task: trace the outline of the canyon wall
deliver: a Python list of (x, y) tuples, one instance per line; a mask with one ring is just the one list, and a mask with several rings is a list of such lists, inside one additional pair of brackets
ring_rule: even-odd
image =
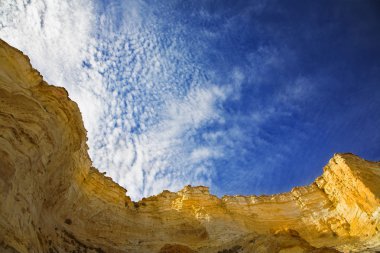
[(380, 252), (380, 163), (367, 161), (352, 154), (335, 154), (324, 168), (323, 174), (310, 185), (296, 188), (287, 193), (265, 196), (226, 196), (219, 198), (211, 194), (208, 188), (201, 186), (195, 187), (187, 186), (178, 192), (165, 191), (160, 194), (134, 202), (127, 196), (127, 191), (93, 167), (87, 152), (86, 133), (77, 104), (69, 99), (65, 89), (47, 84), (37, 70), (33, 69), (27, 56), (0, 40), (0, 252), (169, 252), (339, 252)]

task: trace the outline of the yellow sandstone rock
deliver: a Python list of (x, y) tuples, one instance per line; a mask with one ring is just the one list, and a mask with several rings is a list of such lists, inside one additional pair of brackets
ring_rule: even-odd
[(87, 152), (86, 133), (77, 104), (69, 99), (65, 89), (47, 84), (39, 73), (30, 64), (28, 57), (0, 40), (0, 252), (218, 252), (371, 252), (380, 251), (380, 163), (367, 161), (352, 154), (335, 154), (325, 167), (323, 174), (308, 186), (294, 188), (291, 192), (268, 196), (225, 196), (221, 199), (209, 193), (208, 187), (195, 187), (187, 186), (177, 193), (166, 191), (135, 203), (126, 195), (127, 191), (93, 168)]

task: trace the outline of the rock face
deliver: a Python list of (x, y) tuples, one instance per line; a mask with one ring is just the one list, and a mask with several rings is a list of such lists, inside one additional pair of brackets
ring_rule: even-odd
[(69, 97), (64, 89), (46, 84), (39, 73), (31, 66), (28, 57), (0, 40), (0, 252), (198, 252), (329, 252), (376, 251), (380, 249), (380, 163), (367, 161), (351, 154), (335, 154), (325, 167), (323, 174), (308, 186), (294, 188), (291, 192), (268, 196), (225, 196), (221, 199), (209, 193), (208, 188), (187, 186), (177, 193), (166, 191), (138, 202), (132, 202), (124, 189), (92, 167), (87, 151), (86, 134), (78, 107)]

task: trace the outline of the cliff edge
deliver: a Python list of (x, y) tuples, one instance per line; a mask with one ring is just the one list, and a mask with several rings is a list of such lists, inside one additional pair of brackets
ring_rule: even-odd
[(47, 84), (37, 70), (33, 69), (27, 56), (0, 39), (0, 252), (169, 252), (313, 252), (375, 252), (380, 250), (380, 163), (367, 161), (352, 154), (335, 154), (324, 168), (323, 174), (310, 185), (294, 188), (291, 192), (267, 196), (226, 196), (219, 198), (209, 193), (208, 187), (195, 187), (187, 186), (177, 193), (165, 191), (158, 195), (146, 198), (138, 202), (132, 202), (124, 189), (94, 168), (87, 153), (86, 134), (77, 104), (69, 99), (65, 89)]

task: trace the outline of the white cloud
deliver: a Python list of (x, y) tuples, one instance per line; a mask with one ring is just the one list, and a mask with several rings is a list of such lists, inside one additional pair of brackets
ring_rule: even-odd
[[(146, 172), (147, 178), (159, 185), (146, 185), (145, 194), (152, 192), (156, 193), (160, 189), (165, 188), (173, 190), (177, 190), (187, 184), (205, 184), (210, 185), (211, 181), (211, 177), (214, 172), (208, 161), (221, 155), (221, 151), (207, 144), (198, 143), (193, 137), (199, 133), (198, 129), (206, 125), (223, 120), (221, 113), (218, 108), (218, 104), (224, 101), (226, 94), (224, 90), (214, 86), (192, 90), (185, 98), (179, 101), (174, 100), (163, 109), (162, 120), (146, 134), (145, 142), (142, 143), (148, 157), (145, 168), (149, 168)], [(169, 174), (178, 176), (175, 181), (168, 181), (163, 177)]]
[[(186, 48), (186, 44), (177, 37), (174, 30), (172, 37), (163, 36), (160, 30), (160, 25), (144, 3), (137, 1), (122, 2), (118, 1), (108, 4), (106, 8), (102, 8), (100, 3), (87, 0), (76, 1), (42, 0), (21, 1), (3, 0), (0, 4), (0, 37), (21, 50), (31, 58), (32, 63), (42, 74), (49, 83), (65, 87), (69, 91), (70, 97), (78, 103), (88, 132), (90, 154), (95, 166), (104, 171), (120, 184), (128, 189), (128, 193), (134, 200), (144, 196), (158, 193), (164, 189), (178, 190), (186, 184), (211, 184), (213, 172), (211, 160), (222, 155), (222, 150), (211, 146), (209, 141), (202, 143), (196, 140), (200, 128), (216, 122), (223, 124), (224, 119), (219, 106), (232, 91), (208, 84), (204, 75), (192, 60), (191, 52)], [(243, 78), (241, 73), (237, 69), (234, 74), (236, 80)], [(210, 132), (210, 136), (219, 134)], [(238, 87), (237, 82), (231, 85)]]
[[(95, 166), (109, 175), (128, 190), (128, 194), (134, 199), (158, 193), (164, 189), (177, 190), (188, 184), (212, 185), (215, 172), (213, 160), (236, 158), (236, 152), (244, 159), (251, 156), (244, 156), (246, 141), (251, 147), (266, 145), (259, 135), (260, 128), (275, 117), (281, 117), (297, 109), (297, 103), (310, 93), (310, 80), (301, 76), (286, 84), (281, 84), (281, 91), (271, 97), (270, 101), (263, 103), (258, 96), (249, 103), (251, 107), (241, 115), (227, 114), (222, 105), (227, 100), (235, 102), (241, 98), (244, 83), (254, 84), (251, 88), (256, 92), (269, 76), (286, 66), (285, 59), (293, 59), (291, 50), (286, 49), (287, 56), (283, 57), (283, 49), (270, 46), (263, 46), (246, 56), (250, 66), (238, 66), (231, 68), (229, 73), (221, 74), (209, 69), (207, 73), (197, 64), (196, 53), (188, 47), (193, 42), (182, 38), (184, 28), (177, 24), (167, 28), (166, 20), (159, 20), (151, 7), (141, 1), (113, 1), (109, 3), (86, 0), (29, 0), (1, 0), (0, 5), (0, 37), (21, 50), (30, 57), (34, 67), (38, 69), (49, 83), (65, 87), (69, 91), (70, 97), (78, 103), (88, 132), (89, 152)], [(221, 35), (205, 28), (202, 32), (214, 39)], [(221, 18), (201, 10), (202, 17), (208, 19)], [(234, 29), (233, 25), (240, 17), (226, 22), (226, 29)], [(208, 50), (206, 43), (199, 43), (196, 51)], [(213, 85), (210, 80), (220, 80), (224, 86)], [(244, 167), (240, 171), (242, 179), (248, 175)], [(206, 128), (213, 124), (227, 126), (219, 128)], [(259, 176), (260, 169), (250, 170)], [(162, 31), (164, 25), (170, 32)]]

